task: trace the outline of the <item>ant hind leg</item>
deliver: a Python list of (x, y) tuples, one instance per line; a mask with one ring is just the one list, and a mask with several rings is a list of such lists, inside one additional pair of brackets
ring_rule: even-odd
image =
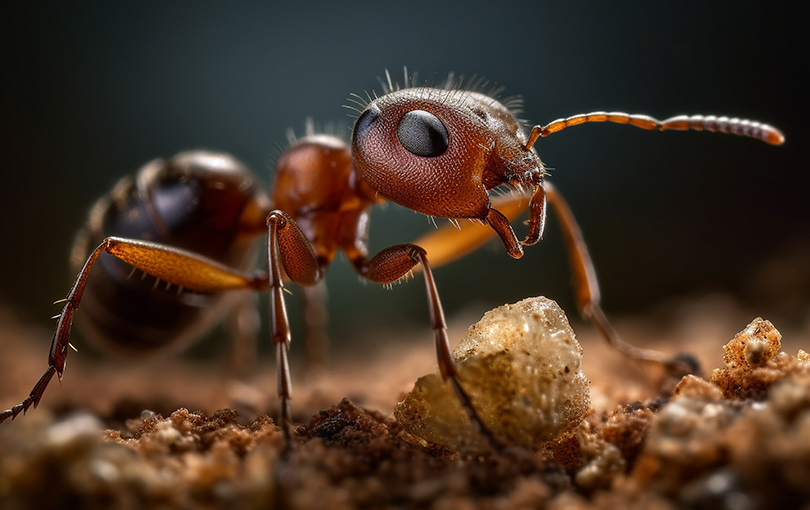
[(27, 411), (32, 406), (36, 408), (54, 375), (61, 379), (66, 367), (67, 353), (74, 314), (79, 308), (86, 284), (92, 269), (101, 254), (105, 252), (116, 257), (149, 274), (176, 286), (198, 291), (211, 292), (233, 289), (246, 289), (261, 290), (267, 287), (267, 275), (263, 273), (247, 274), (230, 268), (192, 252), (146, 241), (114, 237), (107, 237), (91, 253), (76, 278), (67, 296), (53, 336), (48, 361), (49, 366), (25, 400), (7, 410), (0, 412), (0, 423)]
[(638, 348), (623, 341), (607, 319), (601, 307), (601, 300), (595, 270), (580, 229), (569, 207), (561, 195), (551, 183), (545, 182), (545, 190), (548, 201), (553, 207), (558, 218), (564, 240), (569, 256), (569, 260), (573, 276), (577, 304), (582, 315), (592, 321), (611, 347), (632, 359), (659, 364), (664, 367), (668, 374), (676, 377), (692, 373), (700, 373), (699, 363), (693, 355), (684, 353), (671, 356), (655, 350)]

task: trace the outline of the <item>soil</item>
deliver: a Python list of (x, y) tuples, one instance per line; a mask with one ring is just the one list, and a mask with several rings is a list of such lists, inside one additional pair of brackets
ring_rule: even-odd
[[(460, 453), (413, 436), (394, 418), (393, 411), (419, 377), (436, 369), (435, 352), (425, 331), (391, 333), (375, 347), (339, 353), (326, 366), (316, 372), (294, 369), (293, 432), (289, 445), (273, 419), (279, 415), (272, 361), (262, 358), (255, 375), (246, 382), (233, 382), (215, 361), (191, 361), (180, 356), (145, 365), (103, 360), (72, 351), (62, 386), (53, 381), (38, 409), (0, 426), (0, 508), (433, 508), (437, 509), (604, 508), (722, 508), (735, 509), (810, 508), (810, 354), (810, 324), (783, 331), (720, 298), (706, 298), (646, 316), (615, 321), (626, 340), (672, 353), (689, 352), (697, 356), (703, 367), (701, 374), (669, 379), (659, 370), (629, 362), (607, 348), (588, 324), (573, 324), (584, 352), (582, 370), (590, 382), (590, 408), (574, 429), (536, 451), (517, 446), (480, 454)], [(0, 312), (0, 408), (10, 407), (26, 395), (45, 367), (50, 332), (23, 325), (10, 312)], [(451, 326), (450, 338), (459, 338), (475, 318), (457, 318)]]

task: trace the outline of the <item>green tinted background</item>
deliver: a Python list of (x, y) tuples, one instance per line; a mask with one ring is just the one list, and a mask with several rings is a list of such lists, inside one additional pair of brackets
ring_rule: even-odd
[[(72, 277), (66, 265), (71, 241), (92, 202), (120, 178), (151, 159), (198, 147), (231, 152), (269, 183), (273, 156), (278, 154), (290, 127), (301, 133), (306, 118), (337, 123), (348, 138), (352, 120), (344, 107), (350, 94), (381, 89), (376, 79), (388, 69), (398, 78), (404, 65), (421, 76), (479, 75), (526, 99), (524, 117), (534, 124), (592, 110), (620, 110), (663, 117), (683, 113), (728, 114), (758, 119), (781, 127), (789, 141), (781, 149), (741, 138), (699, 133), (650, 133), (620, 126), (588, 125), (539, 141), (537, 149), (579, 219), (597, 266), (608, 313), (641, 312), (668, 298), (710, 292), (731, 292), (764, 314), (772, 311), (802, 322), (810, 292), (807, 269), (801, 267), (810, 253), (810, 207), (807, 197), (807, 36), (799, 10), (761, 2), (435, 2), (336, 2), (165, 2), (4, 5), (0, 16), (2, 68), (0, 115), (3, 184), (0, 188), (0, 267), (3, 271), (0, 299), (34, 323), (50, 328), (51, 302), (65, 295)], [(553, 221), (545, 242), (529, 250), (522, 261), (512, 261), (497, 244), (436, 274), (448, 315), (470, 306), (478, 313), (496, 304), (544, 293), (573, 311), (564, 251)], [(387, 290), (359, 283), (348, 266), (338, 259), (329, 277), (334, 337), (345, 337), (355, 324), (427, 323), (423, 284), (419, 280)], [(426, 218), (390, 205), (372, 216), (372, 250), (411, 240), (431, 227)], [(793, 257), (776, 290), (749, 282), (768, 261)]]

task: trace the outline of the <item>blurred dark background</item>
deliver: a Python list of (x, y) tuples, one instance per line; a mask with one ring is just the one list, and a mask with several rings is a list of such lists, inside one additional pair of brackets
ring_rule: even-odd
[[(782, 148), (747, 139), (708, 133), (651, 133), (621, 126), (588, 125), (538, 141), (537, 149), (579, 219), (598, 269), (606, 311), (615, 315), (646, 310), (666, 300), (717, 292), (728, 293), (764, 315), (771, 313), (802, 324), (810, 297), (810, 204), (807, 197), (807, 34), (800, 8), (760, 2), (480, 2), (253, 2), (86, 2), (80, 6), (51, 2), (5, 4), (0, 10), (2, 184), (0, 188), (1, 300), (34, 324), (50, 327), (51, 302), (64, 296), (73, 278), (66, 263), (72, 240), (93, 201), (121, 177), (150, 160), (196, 147), (227, 151), (241, 159), (267, 182), (288, 127), (302, 133), (307, 116), (319, 123), (337, 122), (348, 138), (352, 120), (343, 106), (349, 94), (381, 89), (376, 79), (387, 69), (400, 78), (404, 65), (421, 76), (479, 75), (526, 99), (523, 117), (535, 124), (594, 110), (618, 110), (664, 117), (684, 113), (723, 114), (752, 118), (780, 127), (788, 139)], [(515, 262), (497, 244), (436, 273), (448, 316), (470, 307), (479, 314), (491, 306), (543, 293), (574, 312), (565, 255), (553, 219), (546, 240)], [(419, 280), (387, 290), (358, 282), (348, 265), (338, 260), (329, 276), (333, 333), (339, 343), (359, 324), (427, 323), (423, 283)], [(430, 227), (426, 218), (390, 205), (372, 216), (372, 250), (411, 240)]]

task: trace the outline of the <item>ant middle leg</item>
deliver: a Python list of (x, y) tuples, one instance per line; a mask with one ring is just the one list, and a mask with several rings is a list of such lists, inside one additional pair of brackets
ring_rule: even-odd
[(274, 210), (267, 216), (268, 236), (268, 250), (271, 336), (274, 343), (278, 377), (278, 392), (281, 408), (281, 423), (288, 449), (290, 440), (292, 386), (288, 354), (291, 335), (285, 301), (282, 268), (289, 279), (301, 285), (313, 285), (319, 282), (322, 277), (320, 265), (311, 244), (293, 218), (288, 214), (279, 210)]

